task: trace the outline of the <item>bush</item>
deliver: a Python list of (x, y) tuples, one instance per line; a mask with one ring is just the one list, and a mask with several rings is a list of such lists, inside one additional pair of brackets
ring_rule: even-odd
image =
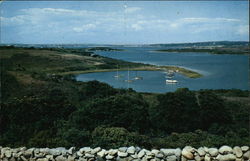
[(71, 116), (71, 125), (80, 129), (85, 129), (92, 130), (96, 127), (102, 125), (115, 126), (127, 128), (128, 130), (141, 132), (143, 133), (149, 130), (149, 123), (147, 109), (147, 105), (140, 95), (136, 94), (120, 94), (122, 95), (117, 95), (104, 98), (97, 98), (89, 103), (81, 109), (75, 112)]
[(94, 129), (94, 130), (92, 133), (93, 147), (95, 147), (100, 146), (100, 147), (109, 149), (112, 148), (117, 148), (125, 146), (135, 146), (146, 147), (150, 147), (150, 145), (148, 137), (141, 135), (140, 135), (137, 133), (131, 133), (127, 130), (125, 128), (113, 127), (102, 127), (102, 126)]
[(196, 100), (195, 93), (190, 91), (187, 89), (180, 89), (175, 92), (173, 92), (167, 93), (163, 95), (159, 95), (158, 98), (159, 104), (151, 111), (153, 112), (152, 117), (153, 124), (155, 125), (154, 127), (162, 131), (169, 132), (167, 133), (176, 132), (186, 132), (194, 130), (199, 128), (199, 110), (200, 110)]

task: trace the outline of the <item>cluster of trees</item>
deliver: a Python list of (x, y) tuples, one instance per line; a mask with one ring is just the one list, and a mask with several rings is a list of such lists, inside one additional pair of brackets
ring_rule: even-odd
[[(39, 87), (35, 86), (30, 89), (23, 88), (22, 95), (13, 96), (12, 90), (6, 81), (3, 87), (2, 95), (5, 99), (1, 101), (0, 116), (0, 145), (4, 146), (53, 147), (63, 146), (67, 147), (74, 146), (80, 147), (85, 146), (100, 146), (104, 148), (112, 148), (132, 145), (150, 148), (153, 147), (182, 147), (186, 145), (199, 146), (219, 146), (223, 144), (234, 146), (249, 143), (249, 129), (248, 125), (249, 121), (249, 107), (243, 104), (226, 101), (212, 91), (206, 90), (198, 91), (194, 92), (187, 89), (179, 89), (175, 92), (171, 92), (163, 94), (151, 94), (154, 99), (154, 103), (142, 93), (138, 93), (130, 89), (115, 89), (108, 85), (97, 81), (84, 82), (77, 82), (72, 79), (67, 77), (59, 82), (53, 79), (42, 78), (47, 82)], [(19, 88), (18, 84), (13, 77), (7, 76), (11, 78), (10, 80), (16, 84), (15, 88)]]

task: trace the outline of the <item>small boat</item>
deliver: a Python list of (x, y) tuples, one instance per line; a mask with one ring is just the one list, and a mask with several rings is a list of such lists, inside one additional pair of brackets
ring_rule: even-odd
[(113, 77), (118, 78), (122, 77), (122, 75), (119, 75), (118, 70), (118, 66), (117, 64), (117, 68), (116, 75)]
[(136, 76), (133, 78), (136, 80), (142, 80), (144, 78), (142, 77), (137, 75), (137, 70), (136, 72)]
[(124, 81), (130, 83), (134, 81), (132, 80), (130, 80), (130, 76), (129, 67), (128, 70), (128, 79)]
[(178, 81), (176, 80), (171, 79), (167, 79), (166, 82), (167, 83), (178, 83)]

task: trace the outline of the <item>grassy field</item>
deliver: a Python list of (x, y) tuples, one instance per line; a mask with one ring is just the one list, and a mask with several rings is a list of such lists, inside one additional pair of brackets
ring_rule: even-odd
[(72, 74), (76, 74), (96, 72), (106, 72), (113, 71), (117, 70), (117, 65), (119, 66), (119, 70), (127, 70), (129, 66), (130, 70), (147, 70), (151, 71), (162, 70), (178, 70), (181, 75), (192, 78), (197, 78), (203, 76), (196, 72), (188, 70), (183, 68), (170, 66), (156, 66), (147, 64), (137, 63), (133, 63), (125, 61), (104, 57), (97, 55), (92, 56), (94, 53), (90, 52), (86, 52), (83, 50), (79, 50), (65, 49), (61, 50), (57, 49), (44, 49), (24, 48), (2, 47), (0, 49), (1, 54), (0, 58), (2, 62), (2, 67), (11, 74), (16, 77), (21, 81), (26, 81), (34, 79), (34, 75), (45, 74), (67, 75)]

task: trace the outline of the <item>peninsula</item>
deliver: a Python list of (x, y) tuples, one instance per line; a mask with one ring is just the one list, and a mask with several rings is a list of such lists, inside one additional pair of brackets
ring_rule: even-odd
[[(119, 70), (127, 70), (129, 66), (130, 70), (156, 71), (163, 70), (169, 70), (169, 69), (177, 71), (181, 74), (187, 77), (192, 78), (198, 78), (203, 76), (201, 74), (184, 68), (172, 66), (157, 66), (148, 64), (128, 62), (126, 61), (109, 58), (98, 55), (91, 51), (84, 49), (76, 49), (54, 48), (28, 48), (8, 46), (0, 46), (1, 54), (1, 59), (4, 59), (5, 62), (16, 62), (8, 67), (8, 71), (14, 75), (23, 76), (34, 77), (34, 75), (54, 74), (59, 75), (74, 75), (83, 73), (102, 72), (117, 71), (117, 65), (119, 66)], [(111, 50), (116, 50), (114, 49), (108, 49)]]

